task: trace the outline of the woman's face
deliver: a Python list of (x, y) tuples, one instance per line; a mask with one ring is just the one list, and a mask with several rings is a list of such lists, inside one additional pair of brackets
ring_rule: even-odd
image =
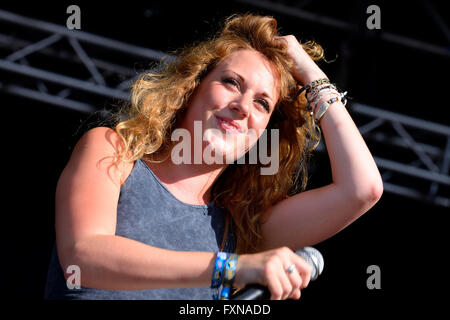
[[(216, 66), (202, 81), (192, 98), (185, 117), (181, 126), (189, 131), (193, 139), (202, 139), (202, 150), (208, 147), (208, 151), (213, 150), (212, 155), (226, 158), (226, 163), (231, 163), (247, 152), (258, 140), (269, 121), (278, 99), (278, 73), (270, 61), (257, 51), (245, 49), (233, 52)], [(195, 136), (194, 127), (194, 120), (198, 128), (201, 120), (202, 137)]]

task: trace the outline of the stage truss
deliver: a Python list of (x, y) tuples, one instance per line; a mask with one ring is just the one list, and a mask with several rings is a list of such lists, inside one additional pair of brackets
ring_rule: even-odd
[[(129, 87), (142, 71), (147, 70), (161, 60), (170, 61), (175, 58), (163, 52), (137, 46), (81, 31), (68, 29), (62, 26), (0, 10), (0, 22), (9, 26), (10, 33), (0, 33), (0, 69), (3, 75), (0, 81), (0, 89), (4, 92), (84, 113), (89, 113), (100, 110), (106, 99), (121, 101), (129, 99)], [(370, 147), (383, 178), (385, 192), (407, 197), (450, 208), (450, 178), (449, 174), (450, 158), (450, 127), (351, 101), (348, 105), (348, 109), (357, 124), (362, 135)], [(78, 77), (64, 69), (64, 63), (79, 66)], [(421, 46), (427, 50), (432, 50), (438, 54), (449, 54), (437, 47)], [(326, 152), (326, 147), (323, 142), (319, 145), (318, 152)], [(402, 40), (405, 45), (414, 45), (414, 42)], [(309, 18), (307, 14), (303, 13), (303, 18)], [(323, 23), (332, 23), (322, 19)]]

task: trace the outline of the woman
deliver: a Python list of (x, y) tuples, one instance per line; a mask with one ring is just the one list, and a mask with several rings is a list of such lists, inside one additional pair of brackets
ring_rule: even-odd
[[(155, 74), (144, 74), (134, 85), (127, 119), (118, 122), (114, 129), (99, 127), (90, 130), (81, 138), (59, 180), (56, 195), (56, 244), (49, 272), (46, 298), (101, 299), (211, 299), (227, 299), (231, 288), (241, 288), (248, 284), (257, 283), (267, 286), (273, 299), (297, 299), (310, 280), (311, 268), (294, 250), (321, 242), (340, 231), (372, 207), (382, 195), (382, 183), (377, 167), (358, 130), (344, 106), (344, 97), (313, 61), (323, 57), (323, 48), (312, 42), (300, 44), (294, 36), (279, 36), (274, 18), (251, 15), (234, 16), (228, 18), (222, 31), (214, 38), (182, 51), (176, 60)], [(319, 124), (325, 139), (332, 169), (332, 184), (300, 193), (305, 187), (308, 155), (320, 137), (317, 132)], [(256, 162), (251, 162), (251, 153), (259, 144), (270, 151), (273, 172), (262, 174), (269, 167), (260, 154)], [(71, 274), (67, 270), (72, 264), (80, 267), (81, 289), (69, 289), (65, 281)]]

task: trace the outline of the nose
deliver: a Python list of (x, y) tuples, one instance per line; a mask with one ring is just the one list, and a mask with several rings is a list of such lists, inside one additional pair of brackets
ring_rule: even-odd
[(231, 109), (237, 112), (241, 117), (245, 118), (250, 116), (252, 100), (250, 96), (246, 94), (242, 94), (242, 95), (235, 99), (231, 105)]

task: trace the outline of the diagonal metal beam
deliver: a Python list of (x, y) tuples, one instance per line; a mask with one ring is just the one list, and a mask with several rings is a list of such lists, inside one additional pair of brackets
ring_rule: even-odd
[[(91, 60), (95, 65), (98, 69), (108, 71), (108, 72), (120, 74), (124, 76), (131, 77), (137, 73), (130, 68), (125, 67), (121, 65), (107, 61), (92, 57), (90, 57)], [(76, 54), (60, 48), (57, 50), (50, 47), (46, 47), (39, 50), (39, 53), (53, 59), (57, 59), (67, 61), (69, 61), (82, 64), (82, 62)], [(25, 47), (33, 44), (32, 42), (7, 35), (0, 33), (0, 48), (12, 48), (12, 49)]]
[(358, 128), (361, 134), (364, 135), (376, 128), (385, 123), (385, 120), (383, 119), (378, 118)]
[[(0, 83), (0, 89), (5, 92), (83, 112), (91, 112), (97, 110), (92, 105), (66, 98), (70, 94), (79, 90), (111, 98), (117, 98), (123, 100), (129, 100), (128, 86), (139, 74), (134, 70), (90, 57), (83, 49), (82, 44), (91, 43), (97, 48), (101, 46), (117, 51), (124, 52), (126, 56), (135, 56), (148, 58), (154, 60), (171, 61), (173, 56), (160, 52), (127, 44), (80, 31), (69, 30), (64, 27), (41, 21), (24, 17), (0, 10), (0, 20), (6, 21), (16, 25), (19, 24), (28, 28), (53, 33), (53, 36), (46, 38), (49, 43), (57, 38), (67, 37), (75, 52), (64, 51), (46, 46), (45, 39), (37, 43), (26, 42), (13, 37), (0, 34), (0, 46), (11, 48), (24, 55), (21, 59), (25, 64), (0, 59), (0, 70), (11, 72), (30, 78), (36, 79), (38, 85), (45, 85), (43, 81), (55, 83), (63, 86), (62, 90), (53, 95), (48, 92), (41, 92), (12, 83)], [(440, 184), (448, 186), (450, 182), (448, 171), (450, 159), (450, 127), (406, 116), (356, 103), (352, 103), (349, 109), (354, 114), (375, 118), (360, 128), (362, 134), (377, 138), (381, 130), (385, 128), (384, 123), (397, 122), (401, 127), (410, 126), (416, 129), (427, 130), (434, 133), (447, 136), (447, 146), (441, 158), (441, 148), (411, 140), (405, 141), (405, 134), (389, 138), (385, 133), (383, 139), (376, 140), (383, 144), (387, 143), (402, 147), (418, 146), (421, 152), (430, 160), (437, 161), (441, 159), (439, 165), (439, 172), (417, 168), (420, 163), (418, 159), (409, 164), (400, 163), (393, 160), (381, 158), (375, 155), (375, 160), (380, 167), (384, 169), (384, 182), (391, 176), (402, 174), (430, 181), (437, 186), (431, 186), (433, 193), (427, 193), (410, 186), (402, 186), (391, 183), (386, 185), (386, 191), (436, 203), (442, 205), (449, 205), (449, 200), (437, 193)], [(84, 64), (88, 69), (96, 83), (40, 69), (27, 65), (25, 58), (27, 53), (39, 51), (43, 54), (60, 59)], [(330, 20), (325, 17), (318, 17), (325, 24), (334, 24), (346, 28), (354, 28), (344, 22)], [(115, 78), (118, 74), (122, 82), (114, 88), (106, 86), (112, 74)], [(317, 151), (325, 151), (323, 140)], [(135, 78), (123, 81), (125, 77)], [(110, 72), (99, 73), (106, 70)], [(92, 99), (88, 94), (87, 98)]]
[[(48, 89), (44, 82), (40, 81), (42, 80), (37, 80), (36, 86), (40, 92), (47, 93), (48, 91)], [(26, 57), (24, 57), (20, 59), (20, 62), (22, 65), (29, 66), (29, 63)]]
[(448, 27), (445, 21), (431, 3), (427, 0), (421, 0), (422, 5), (423, 5), (431, 17), (433, 22), (435, 23), (442, 32), (448, 42), (450, 43), (450, 32)]
[(6, 59), (12, 62), (20, 59), (34, 52), (38, 51), (55, 43), (60, 40), (63, 36), (56, 34), (54, 34), (38, 42), (32, 44), (7, 56)]
[(351, 111), (364, 115), (371, 116), (371, 117), (380, 118), (391, 121), (396, 121), (401, 123), (404, 125), (411, 126), (420, 129), (447, 136), (450, 136), (450, 127), (440, 124), (429, 121), (414, 118), (409, 116), (396, 113), (369, 106), (364, 104), (354, 102), (349, 107)]
[[(374, 158), (379, 168), (383, 169), (382, 178), (387, 192), (405, 196), (432, 203), (441, 206), (450, 207), (450, 198), (443, 196), (447, 189), (442, 189), (441, 195), (437, 193), (442, 186), (450, 186), (449, 168), (450, 164), (450, 127), (411, 117), (356, 103), (352, 103), (349, 108), (355, 120), (360, 116), (367, 117), (371, 119), (368, 123), (360, 127), (366, 141), (370, 142), (374, 141), (382, 145), (391, 145), (397, 147), (406, 148), (414, 151), (418, 158), (409, 164), (400, 163), (394, 159), (386, 159), (378, 156), (374, 152)], [(428, 190), (421, 190), (421, 187), (412, 184), (400, 186), (402, 180), (398, 178), (397, 183), (387, 182), (399, 175), (404, 175), (430, 181)], [(445, 138), (445, 147), (418, 142), (407, 131), (414, 133), (413, 129), (422, 134), (426, 131), (428, 137), (434, 142), (442, 143), (442, 137)], [(379, 125), (385, 122), (392, 125), (397, 134), (383, 130), (387, 127)], [(425, 164), (426, 169), (419, 168), (420, 164)], [(408, 131), (404, 127), (408, 125)]]
[(63, 85), (85, 91), (101, 95), (120, 99), (125, 100), (129, 98), (129, 93), (120, 90), (114, 89), (109, 88), (104, 86), (80, 80), (52, 72), (47, 71), (35, 68), (14, 63), (4, 60), (0, 60), (0, 69), (43, 80)]
[(52, 105), (59, 106), (69, 109), (84, 113), (94, 112), (96, 109), (91, 105), (76, 101), (67, 99), (62, 97), (52, 95), (38, 91), (32, 90), (15, 85), (0, 85), (3, 91), (11, 94), (35, 100), (47, 103)]
[(71, 37), (70, 39), (69, 37), (69, 42), (75, 51), (78, 56), (89, 71), (97, 83), (104, 86), (106, 85), (105, 81), (103, 77), (99, 72), (93, 62), (86, 53), (80, 44), (76, 39)]
[(392, 125), (399, 135), (405, 140), (407, 144), (416, 154), (423, 163), (427, 166), (429, 170), (436, 172), (439, 172), (439, 168), (435, 165), (431, 159), (424, 151), (408, 133), (404, 127), (398, 122), (393, 120)]
[(116, 50), (122, 52), (155, 60), (165, 59), (169, 61), (173, 59), (173, 56), (160, 51), (141, 47), (115, 40), (92, 34), (84, 31), (70, 30), (65, 27), (39, 20), (22, 16), (17, 14), (0, 9), (0, 20), (32, 28), (73, 38), (100, 46)]
[(450, 173), (449, 172), (450, 162), (450, 136), (448, 137), (447, 138), (446, 145), (442, 164), (441, 173), (446, 174)]
[[(314, 23), (321, 24), (330, 27), (330, 28), (342, 30), (348, 32), (357, 32), (359, 28), (358, 26), (344, 21), (311, 12), (299, 8), (286, 5), (265, 0), (236, 0), (236, 1), (272, 11), (278, 13), (297, 18)], [(421, 51), (425, 51), (434, 54), (446, 57), (450, 57), (450, 49), (447, 47), (443, 47), (407, 37), (384, 31), (379, 34), (381, 40), (401, 45), (406, 47), (415, 49)]]
[(432, 172), (422, 169), (390, 160), (374, 156), (375, 161), (379, 167), (395, 171), (415, 177), (438, 182), (446, 185), (450, 185), (450, 177), (446, 175), (434, 172)]
[(446, 207), (450, 207), (450, 198), (438, 196), (431, 197), (424, 194), (416, 190), (411, 188), (390, 183), (386, 182), (383, 182), (383, 189), (388, 192), (395, 194), (412, 198), (431, 203), (435, 205)]
[[(390, 136), (385, 133), (380, 131), (381, 132), (367, 133), (362, 133), (365, 139), (372, 141), (405, 149), (410, 149), (410, 147), (405, 141), (405, 140), (397, 136)], [(435, 158), (442, 156), (442, 149), (438, 147), (423, 143), (415, 142), (425, 153)], [(419, 165), (421, 161), (419, 161), (418, 164)]]

